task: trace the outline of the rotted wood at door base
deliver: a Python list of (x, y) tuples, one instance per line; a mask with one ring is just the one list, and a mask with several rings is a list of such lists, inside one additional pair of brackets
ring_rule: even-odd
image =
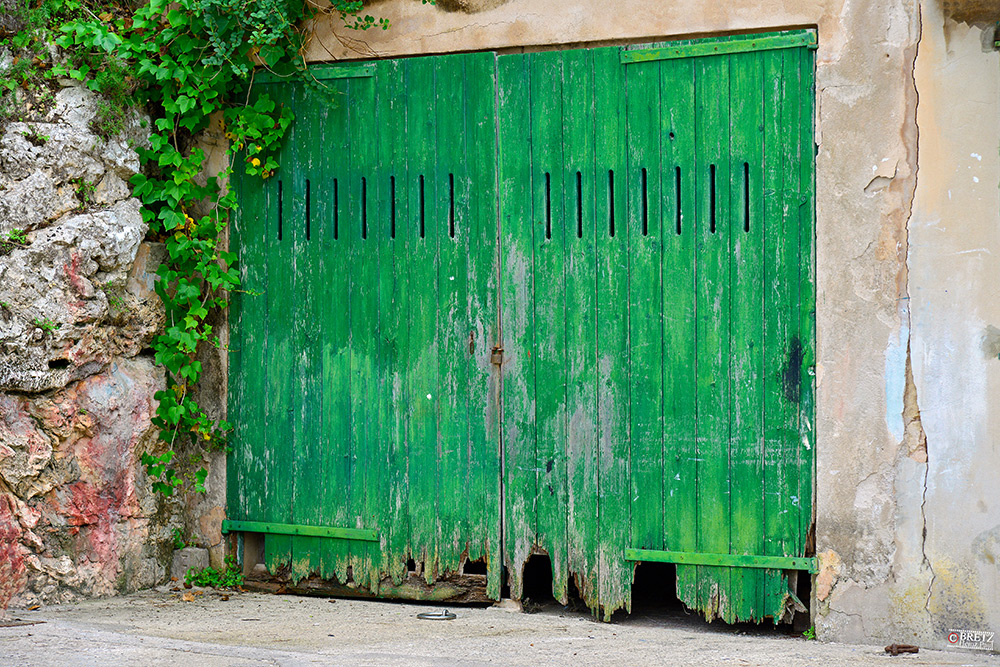
[[(378, 596), (436, 596), (481, 576), (484, 597), (499, 599), (505, 569), (511, 597), (521, 598), (523, 566), (532, 553), (550, 556), (555, 598), (566, 601), (571, 581), (588, 606), (605, 617), (629, 605), (636, 560), (647, 553), (803, 557), (812, 520), (814, 296), (813, 267), (812, 33), (800, 30), (763, 43), (787, 47), (745, 51), (716, 39), (724, 55), (654, 58), (658, 45), (505, 55), (482, 53), (382, 61), (324, 70), (325, 93), (282, 82), (259, 87), (297, 115), (275, 179), (235, 179), (242, 206), (233, 231), (246, 292), (233, 299), (230, 409), (237, 422), (229, 479), (230, 520), (374, 530), (374, 543), (299, 534), (266, 534), (263, 564), (297, 590), (344, 586)], [(677, 558), (677, 596), (688, 606), (729, 622), (783, 617), (789, 584), (787, 570), (703, 564), (751, 561)], [(484, 563), (486, 575), (461, 574), (474, 562)], [(503, 349), (501, 367), (491, 363), (493, 349)]]

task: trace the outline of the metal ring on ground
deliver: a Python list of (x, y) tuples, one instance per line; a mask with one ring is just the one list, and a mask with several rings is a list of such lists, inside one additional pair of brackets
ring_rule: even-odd
[(416, 618), (423, 620), (433, 620), (437, 621), (444, 620), (452, 620), (456, 618), (456, 615), (446, 610), (441, 611), (418, 613)]

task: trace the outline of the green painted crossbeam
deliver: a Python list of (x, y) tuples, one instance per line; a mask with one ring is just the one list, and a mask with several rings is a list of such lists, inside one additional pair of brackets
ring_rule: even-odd
[(688, 42), (661, 48), (627, 50), (620, 53), (620, 63), (626, 64), (683, 58), (740, 53), (801, 47), (816, 48), (816, 34), (812, 31), (798, 31), (746, 38), (733, 38), (722, 40), (700, 40), (696, 42)]
[(263, 522), (223, 520), (222, 533), (237, 532), (250, 532), (311, 537), (321, 537), (373, 542), (379, 540), (374, 530), (325, 526), (313, 526)]
[[(375, 65), (371, 63), (328, 66), (317, 65), (308, 69), (309, 75), (313, 78), (319, 80), (325, 80), (351, 78), (364, 78), (373, 77), (375, 73)], [(289, 77), (282, 76), (266, 71), (255, 73), (254, 79), (255, 83), (296, 83), (296, 80)]]
[(772, 569), (791, 570), (803, 570), (813, 573), (818, 572), (816, 558), (728, 554), (681, 552), (635, 549), (625, 549), (625, 560), (671, 563), (675, 564)]

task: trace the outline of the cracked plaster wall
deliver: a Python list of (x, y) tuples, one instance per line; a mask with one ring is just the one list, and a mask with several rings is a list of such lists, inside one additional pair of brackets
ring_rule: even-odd
[[(995, 442), (1000, 420), (989, 408), (1000, 382), (1000, 301), (997, 292), (998, 220), (998, 88), (1000, 69), (996, 52), (983, 50), (984, 31), (946, 19), (939, 0), (735, 0), (729, 3), (582, 0), (555, 2), (536, 0), (460, 4), (459, 11), (445, 11), (410, 0), (388, 0), (372, 8), (392, 22), (391, 30), (352, 34), (323, 19), (317, 22), (306, 55), (314, 61), (496, 49), (540, 48), (813, 26), (818, 28), (817, 77), (817, 545), (822, 567), (814, 588), (815, 621), (820, 638), (841, 641), (898, 641), (945, 647), (944, 629), (1000, 629), (1000, 595), (996, 561), (1000, 554), (1000, 487), (995, 480), (1000, 458)], [(949, 17), (965, 3), (947, 0)]]

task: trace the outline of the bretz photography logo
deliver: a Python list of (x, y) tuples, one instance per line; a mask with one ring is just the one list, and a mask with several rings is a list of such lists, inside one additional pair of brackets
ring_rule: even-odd
[(994, 632), (959, 630), (948, 630), (947, 642), (951, 645), (960, 648), (983, 650), (992, 651), (994, 648)]

